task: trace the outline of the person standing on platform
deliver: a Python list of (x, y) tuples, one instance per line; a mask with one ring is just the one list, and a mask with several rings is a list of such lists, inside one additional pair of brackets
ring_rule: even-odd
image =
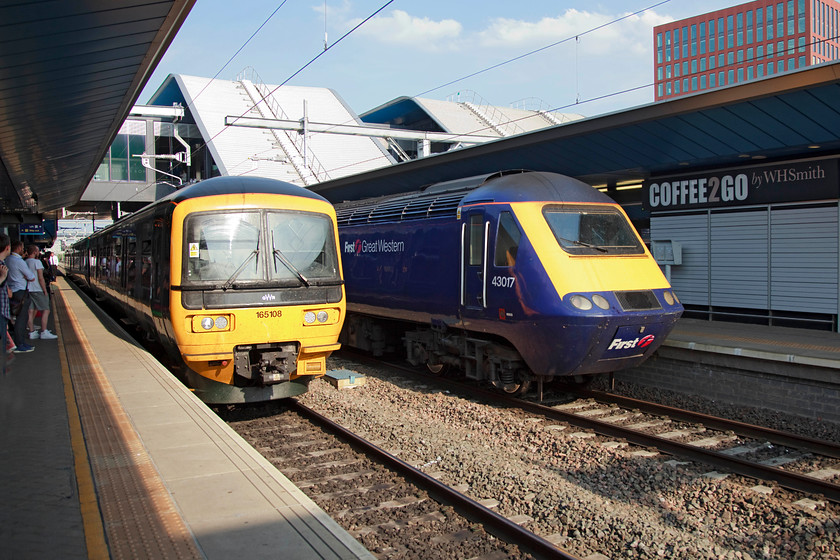
[[(25, 261), (33, 275), (35, 275), (35, 280), (28, 283), (28, 289), (31, 300), (31, 304), (28, 314), (28, 327), (30, 339), (55, 339), (58, 337), (47, 329), (50, 311), (50, 300), (48, 296), (47, 287), (44, 276), (44, 266), (39, 258), (40, 254), (39, 248), (35, 245), (31, 245), (27, 247), (27, 257)], [(41, 315), (41, 329), (40, 334), (33, 326), (36, 313), (40, 311)]]
[(12, 318), (14, 322), (13, 338), (16, 346), (15, 353), (21, 353), (32, 352), (35, 348), (26, 343), (26, 330), (30, 300), (27, 288), (27, 283), (36, 279), (21, 256), (23, 252), (23, 242), (18, 240), (11, 243), (11, 252), (5, 263), (9, 270), (7, 280), (12, 291), (12, 296), (10, 304)]
[(0, 354), (2, 354), (0, 365), (3, 374), (6, 374), (7, 359), (6, 361), (7, 347), (8, 323), (10, 317), (10, 307), (7, 283), (8, 269), (5, 262), (11, 251), (10, 242), (8, 235), (0, 233), (0, 334), (0, 342)]

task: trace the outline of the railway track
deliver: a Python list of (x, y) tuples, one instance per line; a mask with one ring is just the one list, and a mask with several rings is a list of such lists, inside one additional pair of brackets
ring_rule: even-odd
[[(436, 376), (423, 375), (411, 367), (385, 362), (376, 362), (402, 372), (420, 376), (428, 383), (500, 406), (515, 408), (578, 427), (615, 440), (615, 445), (629, 443), (708, 465), (724, 471), (762, 481), (773, 482), (792, 491), (824, 496), (828, 500), (840, 504), (840, 445), (794, 434), (605, 393), (571, 387), (567, 390), (581, 398), (572, 402), (549, 396), (548, 401), (538, 402), (508, 396), (500, 392), (484, 389), (471, 384)], [(353, 360), (372, 360), (354, 353)]]
[(292, 399), (282, 410), (277, 404), (268, 404), (255, 408), (219, 412), (231, 426), (322, 508), (379, 558), (471, 558), (489, 560), (508, 558), (533, 558), (574, 559), (578, 558), (508, 519), (441, 482)]

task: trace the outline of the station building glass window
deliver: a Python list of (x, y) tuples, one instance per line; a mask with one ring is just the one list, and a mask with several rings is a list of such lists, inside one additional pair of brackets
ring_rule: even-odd
[(146, 168), (142, 166), (141, 158), (137, 157), (145, 152), (145, 123), (140, 121), (126, 121), (105, 155), (94, 176), (94, 181), (133, 181), (146, 182)]

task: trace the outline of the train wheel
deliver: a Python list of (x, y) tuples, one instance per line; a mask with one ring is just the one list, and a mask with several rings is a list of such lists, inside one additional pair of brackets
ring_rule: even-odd
[(425, 363), (427, 370), (433, 375), (441, 375), (446, 373), (448, 369), (448, 364), (442, 363), (443, 362), (437, 363), (434, 359), (430, 357)]
[(530, 387), (532, 380), (532, 376), (529, 371), (520, 370), (515, 374), (513, 382), (504, 383), (502, 386), (502, 390), (506, 393), (513, 396), (518, 396), (526, 394)]

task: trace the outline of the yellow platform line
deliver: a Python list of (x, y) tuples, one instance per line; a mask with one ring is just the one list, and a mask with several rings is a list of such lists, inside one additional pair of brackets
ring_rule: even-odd
[(61, 313), (57, 304), (54, 319), (56, 331), (62, 344), (58, 345), (60, 363), (68, 416), (75, 471), (88, 558), (94, 560), (110, 558), (102, 519), (90, 465), (90, 460), (85, 442), (81, 424), (81, 419), (71, 378), (69, 364), (62, 332), (62, 318), (66, 316), (67, 308), (61, 290), (54, 290), (53, 294), (62, 300)]

